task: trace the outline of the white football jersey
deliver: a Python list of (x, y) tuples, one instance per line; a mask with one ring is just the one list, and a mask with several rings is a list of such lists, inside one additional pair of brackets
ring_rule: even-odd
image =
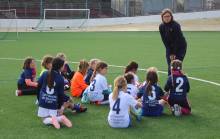
[(139, 83), (139, 79), (137, 75), (136, 74), (132, 74), (134, 75), (134, 79), (135, 83)]
[(129, 115), (129, 111), (130, 107), (134, 107), (136, 106), (138, 102), (130, 95), (129, 94), (122, 91), (120, 91), (117, 99), (115, 100), (112, 99), (112, 97), (113, 93), (110, 94), (109, 99), (110, 107), (110, 111), (108, 115), (108, 121), (110, 126), (114, 128), (125, 128), (129, 126), (130, 120)]
[(102, 94), (104, 90), (108, 90), (108, 85), (106, 77), (100, 74), (97, 74), (94, 79), (90, 84), (88, 88), (88, 96), (91, 102), (92, 101), (102, 101), (104, 99), (104, 95)]
[(131, 84), (127, 84), (127, 93), (134, 97), (135, 98), (137, 98), (137, 94), (139, 91), (137, 87), (135, 85)]

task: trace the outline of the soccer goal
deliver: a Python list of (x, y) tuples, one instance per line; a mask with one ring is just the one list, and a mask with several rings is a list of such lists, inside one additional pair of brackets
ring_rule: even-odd
[(17, 40), (19, 36), (17, 35), (19, 35), (18, 30), (17, 20), (16, 9), (8, 9), (6, 10), (0, 10), (0, 40), (6, 40), (4, 41), (11, 40)]
[(44, 9), (43, 19), (37, 24), (37, 26), (32, 29), (35, 29), (41, 31), (51, 31), (68, 30), (81, 29), (85, 29), (87, 26), (88, 22), (90, 18), (90, 9)]

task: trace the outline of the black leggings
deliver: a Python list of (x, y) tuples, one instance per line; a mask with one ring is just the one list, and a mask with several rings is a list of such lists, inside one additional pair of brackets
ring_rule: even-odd
[(184, 108), (189, 109), (191, 112), (191, 107), (187, 99), (188, 98), (177, 100), (172, 98), (168, 98), (168, 102), (171, 107), (173, 107), (175, 103), (176, 104), (177, 104)]
[(37, 87), (34, 87), (28, 86), (25, 84), (17, 84), (18, 90), (21, 90), (23, 96), (24, 95), (38, 95), (38, 91), (39, 92)]

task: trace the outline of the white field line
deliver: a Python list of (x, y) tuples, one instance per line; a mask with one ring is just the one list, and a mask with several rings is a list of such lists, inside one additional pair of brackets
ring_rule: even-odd
[[(207, 83), (218, 86), (220, 86), (220, 83), (215, 82), (211, 81), (198, 78), (194, 77), (187, 76), (189, 77), (187, 78), (194, 80), (202, 82)], [(22, 61), (25, 59), (19, 58), (0, 58), (0, 60), (5, 60), (18, 61)], [(114, 65), (110, 65), (109, 63), (109, 67), (121, 68), (125, 68), (125, 66)], [(167, 74), (167, 72), (163, 71), (158, 71), (158, 72), (163, 74)], [(68, 63), (78, 64), (79, 62), (68, 61), (70, 62)], [(146, 71), (146, 69), (141, 68), (137, 69), (141, 71)], [(36, 60), (34, 61), (41, 62), (41, 60), (40, 60)]]

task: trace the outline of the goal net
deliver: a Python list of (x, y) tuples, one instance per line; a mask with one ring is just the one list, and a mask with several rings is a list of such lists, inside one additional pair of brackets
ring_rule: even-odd
[(6, 10), (0, 10), (0, 40), (17, 40), (18, 38), (18, 33), (17, 20), (16, 9), (10, 9)]
[(44, 9), (43, 19), (38, 23), (36, 27), (32, 28), (41, 31), (49, 31), (66, 30), (83, 29), (87, 27), (88, 21), (90, 17), (90, 9)]

